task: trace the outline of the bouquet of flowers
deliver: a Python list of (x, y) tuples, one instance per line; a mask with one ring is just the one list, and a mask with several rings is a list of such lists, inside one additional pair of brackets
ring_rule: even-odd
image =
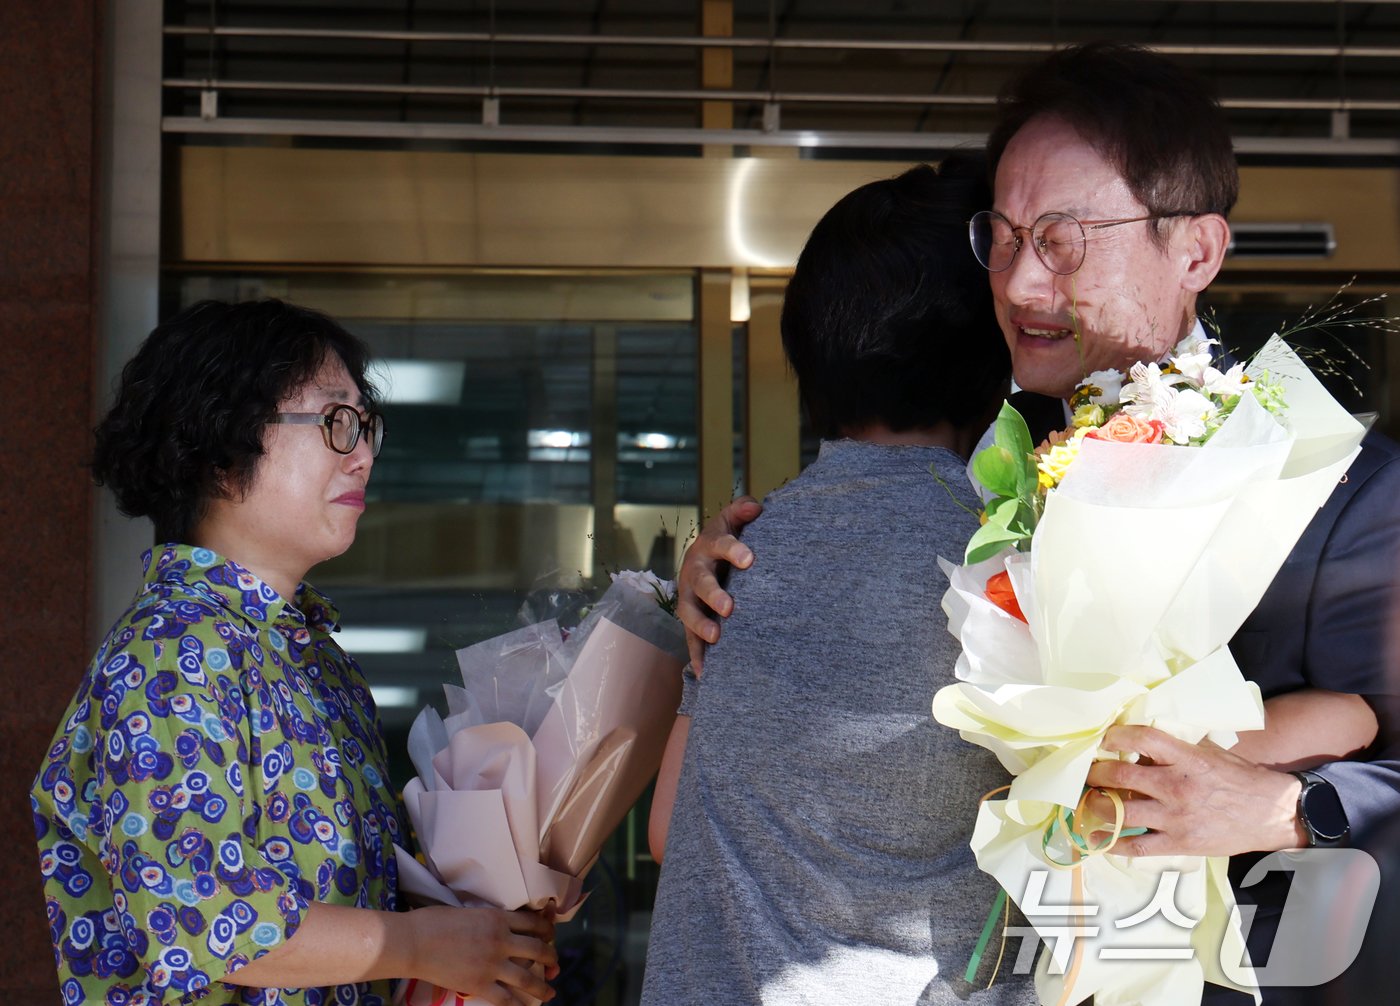
[(1099, 1005), (1198, 1002), (1204, 980), (1254, 990), (1223, 858), (1108, 856), (1122, 829), (1118, 822), (1090, 821), (1082, 803), (1085, 776), (1100, 751), (1101, 736), (1113, 723), (1149, 724), (1194, 744), (1205, 737), (1229, 748), (1239, 731), (1263, 728), (1258, 687), (1244, 680), (1226, 644), (1258, 602), (1298, 538), (1349, 466), (1365, 430), (1327, 393), (1287, 344), (1275, 336), (1248, 365), (1217, 369), (1206, 338), (1184, 341), (1167, 366), (1140, 363), (1128, 373), (1091, 373), (1072, 398), (1073, 424), (1035, 451), (1025, 422), (1007, 405), (997, 420), (994, 445), (976, 456), (971, 472), (992, 497), (960, 568), (944, 565), (952, 583), (942, 605), (963, 648), (954, 683), (935, 695), (933, 717), (995, 753), (1014, 778), (1004, 799), (984, 799), (971, 843), (981, 868), (996, 877), (1052, 949), (1040, 959), (1036, 979), (1043, 1003), (1075, 1003), (1091, 995)]
[[(553, 902), (560, 919), (568, 919), (582, 902), (582, 880), (602, 847), (657, 771), (681, 695), (681, 670), (687, 658), (683, 630), (673, 613), (674, 586), (647, 573), (616, 573), (607, 592), (567, 634), (551, 619), (457, 651), (463, 686), (445, 685), (449, 714), (444, 720), (430, 707), (419, 713), (410, 732), (409, 752), (419, 775), (404, 788), (404, 800), (422, 852), (423, 863), (398, 847), (399, 890), (412, 902), (542, 909)], [(460, 996), (411, 980), (400, 985), (397, 1001), (415, 1006), (460, 1002)]]

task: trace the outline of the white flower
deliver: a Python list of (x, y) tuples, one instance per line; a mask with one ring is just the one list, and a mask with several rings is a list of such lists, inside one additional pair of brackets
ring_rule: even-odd
[(1152, 411), (1160, 404), (1168, 401), (1173, 391), (1160, 369), (1157, 363), (1138, 363), (1133, 365), (1130, 372), (1131, 381), (1123, 386), (1120, 393), (1120, 400), (1125, 404), (1135, 404), (1136, 408), (1127, 410), (1132, 414), (1144, 419), (1161, 418)]
[(1217, 339), (1204, 336), (1197, 337), (1194, 330), (1183, 337), (1173, 349), (1170, 356), (1175, 357), (1213, 352), (1208, 347), (1221, 345)]
[(1194, 389), (1173, 387), (1169, 381), (1177, 375), (1163, 375), (1158, 364), (1140, 364), (1133, 366), (1131, 373), (1132, 381), (1123, 388), (1122, 396), (1127, 414), (1143, 420), (1158, 420), (1163, 424), (1165, 438), (1179, 444), (1186, 444), (1205, 435), (1207, 426), (1218, 415), (1219, 407), (1204, 395)]
[(1217, 340), (1209, 338), (1198, 338), (1187, 336), (1171, 353), (1171, 363), (1186, 380), (1199, 387), (1206, 371), (1212, 367), (1215, 355), (1210, 347), (1219, 345)]
[(1249, 381), (1244, 372), (1244, 363), (1236, 363), (1223, 373), (1213, 367), (1207, 368), (1201, 383), (1202, 390), (1209, 395), (1229, 398), (1242, 394)]
[(662, 580), (649, 570), (636, 571), (626, 570), (616, 573), (609, 573), (612, 583), (620, 583), (648, 596), (658, 596), (668, 599), (675, 595), (675, 585), (673, 581)]
[(1172, 363), (1180, 373), (1182, 381), (1210, 396), (1229, 398), (1240, 395), (1248, 381), (1244, 374), (1244, 364), (1236, 363), (1223, 373), (1214, 364), (1214, 354), (1209, 347), (1219, 345), (1215, 339), (1200, 339), (1181, 344), (1179, 352), (1172, 357)]
[(1193, 389), (1170, 389), (1172, 393), (1169, 399), (1153, 418), (1159, 419), (1163, 424), (1166, 438), (1178, 444), (1184, 445), (1195, 439), (1205, 435), (1208, 424), (1217, 417), (1218, 407), (1208, 398)]
[(1114, 406), (1119, 404), (1119, 398), (1123, 382), (1123, 373), (1111, 369), (1092, 372), (1080, 383), (1080, 387), (1092, 387), (1098, 389), (1099, 393), (1090, 395), (1088, 401), (1094, 405), (1105, 406)]

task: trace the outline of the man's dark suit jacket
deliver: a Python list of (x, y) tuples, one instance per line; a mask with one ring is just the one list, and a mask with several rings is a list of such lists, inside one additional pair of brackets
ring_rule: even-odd
[[(1381, 730), (1376, 742), (1361, 759), (1331, 763), (1316, 770), (1335, 786), (1349, 818), (1353, 844), (1363, 848), (1400, 818), (1400, 665), (1400, 594), (1394, 587), (1400, 576), (1400, 445), (1372, 430), (1344, 479), (1308, 526), (1258, 606), (1229, 645), (1245, 677), (1257, 683), (1265, 698), (1307, 687), (1364, 695), (1377, 712)], [(1254, 963), (1265, 963), (1288, 888), (1288, 875), (1275, 873), (1248, 889), (1238, 885), (1258, 855), (1233, 857), (1230, 869), (1240, 902), (1260, 905), (1248, 941)], [(1065, 422), (1061, 401), (1022, 391), (1010, 399), (1026, 418), (1036, 442)], [(1263, 989), (1265, 1005), (1327, 1001), (1321, 990)], [(1400, 890), (1400, 876), (1388, 876), (1387, 862), (1400, 866), (1396, 855), (1378, 855), (1383, 867), (1382, 900)], [(1208, 984), (1206, 1002), (1248, 1002), (1248, 998)]]

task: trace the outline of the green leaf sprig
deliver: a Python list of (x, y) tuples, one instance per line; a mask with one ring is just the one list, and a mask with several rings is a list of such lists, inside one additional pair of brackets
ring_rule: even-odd
[(1023, 551), (1028, 545), (1040, 514), (1041, 502), (1037, 491), (1038, 473), (1031, 436), (1024, 418), (1008, 403), (1004, 403), (995, 422), (993, 444), (976, 454), (972, 462), (972, 475), (994, 497), (985, 508), (986, 521), (970, 539), (965, 555), (965, 563), (972, 564), (986, 560), (1010, 545)]

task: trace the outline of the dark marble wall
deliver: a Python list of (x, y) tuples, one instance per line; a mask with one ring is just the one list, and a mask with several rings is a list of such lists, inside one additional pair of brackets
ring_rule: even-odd
[(38, 873), (27, 789), (88, 657), (92, 493), (83, 466), (91, 424), (98, 285), (96, 265), (97, 180), (101, 169), (96, 123), (100, 102), (100, 4), (94, 0), (8, 0), (0, 5), (0, 567), (8, 585), (0, 610), (0, 898), (4, 908), (4, 938), (0, 940), (0, 1002), (28, 1005), (59, 1002)]

